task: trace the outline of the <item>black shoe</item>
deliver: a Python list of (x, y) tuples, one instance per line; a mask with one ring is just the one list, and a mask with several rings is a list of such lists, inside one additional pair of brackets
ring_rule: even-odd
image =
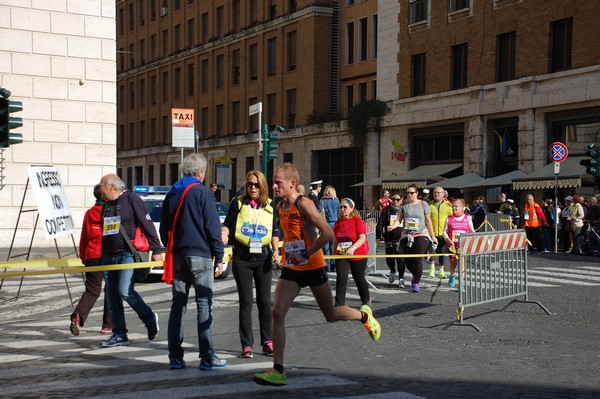
[(186, 362), (182, 359), (174, 359), (170, 361), (170, 365), (169, 369), (172, 370), (176, 370), (183, 369), (187, 367)]
[(114, 334), (107, 340), (101, 342), (100, 345), (103, 347), (108, 347), (125, 346), (129, 346), (129, 342), (127, 336), (123, 337), (118, 336)]
[(153, 322), (147, 325), (148, 335), (148, 339), (151, 341), (155, 339), (158, 333), (159, 329), (158, 318), (158, 314), (155, 312), (153, 312)]

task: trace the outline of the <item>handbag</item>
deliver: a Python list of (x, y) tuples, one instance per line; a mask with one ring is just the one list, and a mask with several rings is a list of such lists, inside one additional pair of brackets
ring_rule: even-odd
[(136, 226), (134, 237), (132, 241), (133, 247), (138, 251), (144, 252), (148, 252), (150, 247), (148, 240), (145, 234), (141, 228), (140, 226)]
[[(120, 225), (120, 232), (128, 245), (129, 249), (133, 256), (135, 263), (148, 262), (149, 258), (149, 255), (147, 251), (142, 252), (137, 250), (132, 243), (129, 237), (125, 231), (122, 225)], [(137, 282), (144, 282), (150, 273), (150, 268), (134, 268), (134, 280)], [(140, 227), (136, 227), (136, 231), (137, 229)]]

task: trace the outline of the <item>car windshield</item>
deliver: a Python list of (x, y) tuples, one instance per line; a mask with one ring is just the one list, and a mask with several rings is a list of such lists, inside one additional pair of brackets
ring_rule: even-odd
[(148, 212), (153, 222), (159, 222), (161, 221), (162, 211), (162, 204), (163, 200), (161, 199), (146, 199), (144, 202), (146, 206)]
[(220, 214), (222, 214), (226, 215), (228, 211), (229, 207), (229, 205), (228, 203), (218, 202), (216, 204), (217, 208), (217, 212)]

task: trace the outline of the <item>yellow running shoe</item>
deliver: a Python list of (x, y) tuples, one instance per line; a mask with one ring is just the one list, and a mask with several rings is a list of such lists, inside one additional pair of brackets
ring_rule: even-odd
[(440, 270), (438, 276), (441, 279), (446, 279), (447, 277), (446, 272), (445, 274), (444, 270)]
[(256, 373), (253, 378), (254, 382), (261, 385), (269, 385), (280, 386), (287, 385), (286, 373), (281, 373), (272, 368), (263, 373)]
[(368, 315), (368, 319), (363, 325), (373, 340), (376, 341), (380, 338), (381, 332), (381, 328), (379, 323), (373, 316), (371, 308), (367, 305), (361, 305), (360, 310)]

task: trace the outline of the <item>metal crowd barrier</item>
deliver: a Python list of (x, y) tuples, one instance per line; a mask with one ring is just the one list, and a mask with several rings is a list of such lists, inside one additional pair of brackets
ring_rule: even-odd
[(530, 301), (528, 296), (527, 240), (525, 230), (502, 231), (466, 234), (461, 235), (459, 243), (459, 263), (458, 267), (459, 297), (457, 312), (457, 321), (450, 324), (466, 325), (481, 331), (479, 327), (472, 323), (464, 323), (464, 308), (507, 299), (514, 299), (500, 310), (506, 310), (513, 302), (531, 303), (538, 304), (548, 315), (552, 314), (538, 301)]
[(487, 213), (485, 219), (483, 226), (480, 231), (490, 232), (488, 231), (497, 231), (512, 230), (517, 227), (512, 223), (512, 219), (509, 215), (493, 213)]

